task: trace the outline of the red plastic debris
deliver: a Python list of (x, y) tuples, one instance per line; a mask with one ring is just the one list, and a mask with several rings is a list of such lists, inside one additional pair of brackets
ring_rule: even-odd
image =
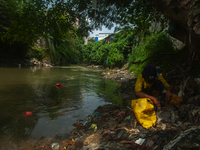
[(24, 115), (28, 116), (32, 116), (32, 112), (28, 111), (24, 113), (26, 114)]
[(124, 114), (125, 116), (125, 111), (120, 111), (117, 115), (117, 117), (113, 119), (116, 120), (118, 118), (123, 118)]
[(45, 148), (45, 146), (42, 146), (42, 148)]
[(59, 83), (57, 83), (56, 86), (57, 88), (64, 87), (64, 86)]

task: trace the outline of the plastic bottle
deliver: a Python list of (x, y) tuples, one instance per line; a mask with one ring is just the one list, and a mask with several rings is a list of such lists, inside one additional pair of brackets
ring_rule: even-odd
[(52, 147), (53, 150), (59, 150), (59, 146), (60, 147), (58, 143), (52, 143), (51, 147)]

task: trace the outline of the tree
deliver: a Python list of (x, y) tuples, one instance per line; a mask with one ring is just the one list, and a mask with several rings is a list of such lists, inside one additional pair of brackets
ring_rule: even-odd
[(74, 30), (74, 24), (78, 21), (79, 17), (73, 9), (72, 1), (65, 2), (62, 0), (58, 0), (53, 2), (52, 0), (31, 0), (27, 1), (25, 0), (22, 2), (17, 0), (17, 8), (11, 6), (15, 5), (14, 0), (7, 0), (9, 1), (0, 0), (4, 2), (1, 4), (2, 12), (8, 12), (4, 13), (2, 18), (4, 17), (8, 18), (6, 21), (6, 27), (3, 27), (4, 31), (5, 32), (1, 32), (1, 39), (5, 40), (9, 40), (11, 42), (18, 41), (22, 41), (30, 44), (36, 41), (40, 36), (45, 37), (53, 36), (61, 39), (63, 34), (64, 36), (68, 31), (72, 31), (77, 32), (77, 34), (81, 35), (86, 33), (84, 29), (87, 26), (81, 26), (82, 29)]
[(196, 51), (199, 55), (200, 53), (200, 24), (200, 1), (196, 0), (184, 0), (180, 1), (172, 0), (151, 0), (154, 4), (155, 8), (162, 13), (166, 17), (173, 21), (171, 24), (171, 29), (169, 32), (170, 35), (178, 39), (183, 42), (188, 46), (191, 51)]
[[(168, 19), (172, 20), (175, 24), (176, 31), (174, 30), (169, 30), (169, 33), (191, 47), (192, 50), (199, 52), (200, 43), (198, 42), (200, 37), (199, 14), (199, 8), (200, 2), (196, 0), (184, 0), (180, 1), (172, 0), (128, 0), (124, 1), (116, 0), (117, 1), (109, 0), (94, 0), (90, 1), (86, 0), (58, 0), (54, 1), (50, 0), (29, 0), (28, 2), (24, 0), (24, 1), (18, 4), (21, 11), (10, 11), (7, 9), (10, 14), (11, 21), (6, 30), (5, 34), (1, 35), (2, 38), (11, 40), (12, 41), (18, 41), (20, 40), (28, 42), (33, 41), (40, 36), (46, 37), (50, 34), (58, 35), (67, 33), (69, 29), (72, 30), (77, 18), (85, 20), (87, 17), (90, 21), (90, 26), (83, 24), (76, 30), (77, 34), (85, 34), (92, 29), (96, 29), (100, 28), (104, 25), (109, 28), (113, 27), (115, 22), (118, 28), (121, 27), (129, 29), (137, 29), (138, 32), (144, 32), (149, 29), (150, 23), (156, 21), (161, 23), (163, 30), (168, 24)], [(9, 3), (15, 0), (2, 0), (5, 7)]]

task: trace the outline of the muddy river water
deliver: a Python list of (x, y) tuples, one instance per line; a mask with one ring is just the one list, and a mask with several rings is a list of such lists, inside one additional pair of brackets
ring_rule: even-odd
[[(119, 105), (123, 104), (120, 93), (116, 93), (115, 90), (120, 84), (108, 79), (104, 79), (100, 77), (100, 72), (103, 70), (95, 69), (91, 69), (80, 66), (61, 66), (63, 67), (41, 68), (36, 67), (16, 68), (0, 68), (0, 149), (5, 149), (10, 145), (16, 145), (16, 146), (25, 141), (43, 138), (67, 137), (73, 128), (73, 124), (79, 120), (86, 119), (98, 106), (109, 103), (113, 103)], [(32, 116), (26, 116), (25, 114), (26, 110), (32, 112)], [(56, 88), (56, 83), (61, 83), (64, 87), (60, 88)]]

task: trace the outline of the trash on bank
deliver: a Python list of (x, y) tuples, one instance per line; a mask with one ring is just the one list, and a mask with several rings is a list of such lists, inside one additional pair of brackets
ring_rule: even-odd
[(133, 134), (137, 134), (141, 132), (137, 129), (128, 129), (125, 127), (123, 128), (130, 134), (129, 136), (130, 138)]
[(75, 141), (72, 137), (72, 142), (76, 142)]
[(87, 129), (94, 129), (94, 132), (98, 131), (97, 130), (97, 124), (93, 124)]
[(27, 116), (32, 116), (32, 112), (28, 111), (26, 111), (25, 114)]
[(60, 147), (58, 143), (52, 143), (51, 147), (52, 147), (53, 150), (59, 150), (59, 146)]
[(131, 118), (130, 114), (129, 116), (124, 119), (124, 122), (126, 120), (130, 120)]
[(83, 124), (83, 126), (85, 126), (92, 121), (91, 120), (89, 117)]
[(58, 88), (65, 87), (59, 83), (57, 83), (56, 86)]
[(153, 102), (148, 98), (138, 98), (140, 99), (132, 100), (132, 102), (131, 106), (138, 121), (143, 127), (147, 129), (151, 127), (151, 126), (155, 126), (156, 120), (156, 114), (155, 114)]
[(125, 111), (120, 111), (117, 115), (117, 117), (113, 119), (115, 120), (119, 118), (120, 119), (124, 117), (125, 113)]
[(175, 105), (179, 105), (183, 100), (182, 98), (177, 95), (173, 94), (172, 93), (172, 98), (170, 102), (167, 103), (166, 101), (166, 105), (170, 107), (171, 107)]
[(191, 129), (186, 130), (182, 133), (175, 139), (171, 141), (165, 146), (164, 146), (163, 150), (169, 150), (178, 142), (184, 137), (191, 132), (195, 130), (196, 130), (200, 129), (200, 126), (194, 126), (190, 128)]
[(141, 145), (144, 143), (145, 139), (140, 138), (134, 142), (138, 144)]
[(100, 113), (96, 111), (93, 113), (91, 114), (95, 116), (96, 115), (100, 117), (101, 117)]
[(78, 122), (79, 123), (75, 123), (72, 125), (76, 127), (79, 128), (83, 125), (82, 124)]

